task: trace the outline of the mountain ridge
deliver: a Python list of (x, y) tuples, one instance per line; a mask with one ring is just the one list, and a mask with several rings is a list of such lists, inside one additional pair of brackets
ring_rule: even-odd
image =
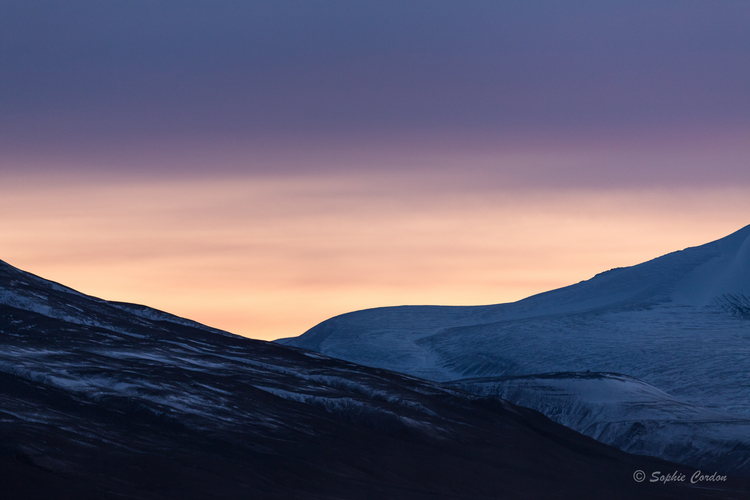
[[(317, 350), (322, 342), (336, 330), (324, 328), (329, 322), (348, 319), (358, 315), (372, 315), (378, 312), (392, 312), (398, 318), (399, 312), (409, 310), (418, 313), (422, 310), (441, 314), (437, 321), (444, 328), (468, 323), (466, 316), (488, 323), (508, 319), (521, 319), (542, 314), (569, 314), (575, 312), (583, 312), (609, 306), (632, 307), (642, 307), (673, 299), (664, 292), (675, 292), (680, 305), (719, 305), (726, 294), (739, 296), (728, 301), (730, 307), (734, 302), (750, 304), (750, 224), (719, 240), (669, 253), (634, 266), (612, 268), (581, 282), (531, 296), (515, 302), (481, 306), (393, 306), (349, 312), (324, 321), (297, 337), (278, 339), (278, 343)], [(724, 291), (703, 299), (700, 304), (691, 303), (685, 290), (674, 290), (679, 285), (684, 289), (690, 285), (685, 276), (674, 276), (665, 282), (645, 283), (642, 277), (649, 276), (656, 265), (668, 262), (669, 268), (662, 275), (681, 271), (685, 275), (685, 268), (692, 271), (732, 250), (741, 253), (739, 261), (743, 266), (735, 274), (738, 278)], [(573, 309), (568, 305), (581, 295), (592, 295)], [(600, 290), (615, 287), (615, 291), (602, 294)], [(622, 284), (623, 274), (627, 279)], [(519, 310), (507, 314), (512, 309)], [(699, 281), (700, 275), (693, 280)], [(633, 282), (637, 285), (633, 291)]]

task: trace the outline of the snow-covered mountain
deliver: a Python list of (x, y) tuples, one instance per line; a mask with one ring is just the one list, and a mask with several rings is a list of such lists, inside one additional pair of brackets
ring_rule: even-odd
[[(321, 323), (299, 337), (279, 340), (281, 344), (296, 346), (370, 366), (386, 368), (438, 381), (451, 381), (475, 377), (517, 377), (566, 372), (620, 373), (659, 391), (663, 411), (652, 420), (665, 428), (647, 441), (615, 430), (613, 414), (621, 413), (622, 421), (633, 422), (647, 419), (624, 412), (622, 405), (609, 407), (610, 416), (597, 422), (611, 430), (592, 430), (596, 422), (577, 416), (573, 409), (560, 411), (556, 403), (550, 408), (543, 400), (546, 389), (537, 387), (504, 393), (511, 401), (532, 406), (586, 434), (595, 435), (620, 447), (657, 455), (671, 456), (663, 450), (680, 448), (695, 465), (704, 465), (706, 458), (726, 450), (727, 441), (715, 445), (700, 436), (719, 435), (726, 437), (726, 419), (746, 423), (750, 415), (750, 225), (718, 241), (675, 252), (633, 267), (613, 269), (577, 284), (537, 295), (514, 303), (471, 307), (410, 306), (365, 310), (338, 316)], [(686, 431), (681, 418), (670, 411), (674, 400), (723, 415), (718, 423), (705, 418)], [(750, 455), (750, 432), (733, 444), (737, 450)], [(576, 390), (567, 398), (572, 406), (581, 396)], [(706, 446), (698, 454), (691, 452), (690, 443)], [(719, 459), (739, 464), (736, 455)]]
[(0, 497), (5, 498), (128, 498), (151, 499), (255, 498), (312, 499), (353, 498), (435, 499), (522, 498), (654, 498), (748, 498), (749, 480), (733, 477), (719, 483), (638, 483), (632, 480), (634, 471), (693, 474), (695, 469), (648, 457), (633, 456), (576, 433), (531, 410), (515, 406), (493, 396), (481, 397), (455, 387), (334, 359), (312, 352), (236, 336), (142, 306), (107, 302), (42, 279), (0, 262)]

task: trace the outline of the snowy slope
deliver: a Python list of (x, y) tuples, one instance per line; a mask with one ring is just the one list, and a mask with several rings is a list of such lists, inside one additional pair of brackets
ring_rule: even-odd
[(619, 374), (587, 372), (583, 373), (557, 373), (512, 377), (499, 377), (463, 379), (448, 384), (479, 395), (499, 397), (541, 412), (558, 422), (593, 438), (635, 454), (657, 456), (682, 463), (710, 464), (722, 470), (740, 471), (745, 475), (750, 475), (750, 455), (746, 446), (750, 435), (750, 419), (686, 403), (654, 387), (633, 378)]
[[(581, 283), (533, 296), (515, 303), (472, 307), (448, 307), (410, 306), (359, 311), (328, 319), (299, 337), (279, 340), (283, 344), (306, 348), (346, 360), (443, 381), (472, 377), (521, 376), (557, 372), (619, 372), (666, 392), (680, 401), (744, 419), (750, 416), (750, 225), (718, 241), (675, 252), (633, 267), (613, 269)], [(741, 446), (750, 445), (749, 437)], [(664, 443), (654, 443), (659, 450)], [(704, 422), (706, 430), (713, 424)]]

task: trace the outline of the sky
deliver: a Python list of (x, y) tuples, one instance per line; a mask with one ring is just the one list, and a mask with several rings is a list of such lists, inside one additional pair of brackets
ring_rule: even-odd
[(327, 317), (357, 309), (402, 304), (466, 305), (506, 302), (587, 279), (609, 268), (636, 264), (665, 253), (717, 239), (750, 223), (750, 4), (744, 1), (363, 1), (10, 1), (0, 3), (0, 260), (104, 299), (142, 303), (249, 337), (267, 339), (299, 335)]

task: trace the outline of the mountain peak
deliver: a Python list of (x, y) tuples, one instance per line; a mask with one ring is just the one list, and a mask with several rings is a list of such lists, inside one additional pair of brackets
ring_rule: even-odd
[(705, 306), (710, 305), (727, 305), (731, 307), (750, 307), (750, 225), (733, 234), (704, 246), (707, 250), (715, 252), (713, 257), (687, 274), (677, 285), (673, 297), (676, 303), (683, 305)]

